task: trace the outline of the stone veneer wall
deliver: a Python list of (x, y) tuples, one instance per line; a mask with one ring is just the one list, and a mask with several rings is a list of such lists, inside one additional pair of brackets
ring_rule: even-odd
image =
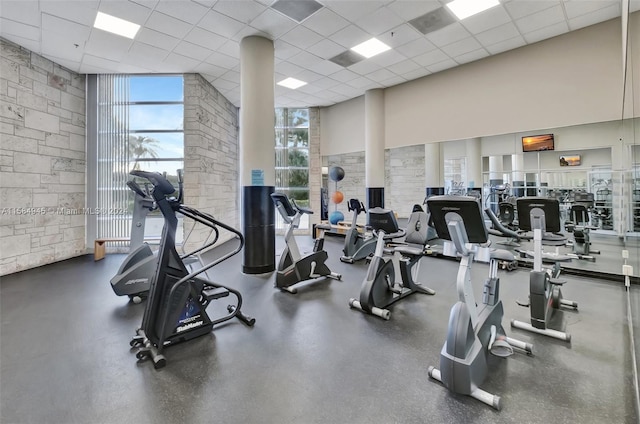
[[(380, 170), (385, 173), (385, 208), (392, 209), (401, 217), (405, 218), (409, 216), (414, 204), (421, 204), (424, 199), (425, 187), (425, 154), (423, 145), (418, 145), (385, 150), (385, 170)], [(344, 201), (336, 208), (345, 215), (345, 221), (350, 222), (352, 218), (351, 212), (347, 211), (347, 201), (351, 198), (357, 198), (366, 205), (365, 151), (345, 154), (327, 156), (328, 167), (341, 166), (345, 171), (345, 177), (342, 181), (337, 183), (337, 189), (344, 194)], [(336, 189), (336, 183), (328, 181), (330, 199), (332, 194)], [(335, 205), (330, 201), (329, 208), (329, 214), (336, 209)], [(364, 223), (366, 219), (363, 213), (359, 218), (358, 223)]]
[(385, 151), (385, 207), (393, 210), (397, 213), (399, 217), (408, 217), (412, 210), (414, 204), (422, 204), (425, 196), (425, 149), (424, 145), (418, 145), (389, 149)]
[(2, 241), (0, 248), (0, 275), (3, 275), (65, 259), (86, 253), (85, 238), (85, 216), (81, 209), (85, 207), (85, 77), (72, 72), (26, 49), (0, 38), (0, 199), (0, 234)]
[[(212, 215), (221, 222), (240, 230), (239, 185), (239, 156), (238, 109), (199, 74), (184, 74), (184, 184), (185, 204)], [(199, 231), (190, 238), (188, 248), (201, 243), (209, 232), (199, 226)], [(220, 236), (220, 242), (230, 239), (233, 235), (222, 230)], [(185, 225), (185, 235), (192, 225), (188, 221)]]
[[(347, 203), (350, 198), (357, 198), (366, 206), (365, 151), (338, 155), (331, 155), (327, 157), (327, 162), (329, 169), (335, 166), (339, 166), (343, 168), (345, 172), (345, 176), (343, 180), (337, 183), (328, 178), (329, 204), (329, 215), (336, 209), (336, 205), (331, 201), (333, 193), (337, 190), (341, 191), (344, 196), (344, 201), (337, 205), (337, 210), (343, 213), (347, 222), (351, 222), (352, 218), (352, 213), (348, 211)], [(358, 223), (365, 223), (366, 219), (365, 214), (360, 214)]]
[(322, 159), (320, 153), (320, 111), (318, 107), (309, 109), (309, 170), (310, 206), (314, 213), (311, 217), (311, 221), (309, 227), (309, 231), (311, 231), (312, 225), (320, 222), (321, 212), (320, 190), (322, 185)]

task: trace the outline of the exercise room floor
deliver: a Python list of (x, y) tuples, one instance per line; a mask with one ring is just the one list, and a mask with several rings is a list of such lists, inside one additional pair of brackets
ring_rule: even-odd
[[(156, 371), (150, 362), (138, 363), (128, 343), (141, 321), (144, 306), (114, 295), (108, 283), (125, 255), (109, 255), (100, 263), (86, 256), (1, 278), (0, 413), (1, 423), (494, 423), (637, 423), (624, 287), (619, 283), (566, 275), (565, 297), (579, 302), (579, 312), (563, 314), (573, 341), (568, 343), (509, 328), (510, 318), (528, 321), (529, 310), (516, 305), (514, 299), (526, 299), (528, 292), (528, 270), (500, 271), (502, 297), (505, 308), (505, 328), (511, 337), (534, 343), (534, 357), (518, 354), (506, 359), (491, 357), (491, 373), (482, 388), (503, 398), (503, 411), (496, 411), (474, 399), (453, 394), (427, 376), (428, 366), (439, 364), (439, 353), (445, 338), (450, 309), (456, 298), (455, 283), (457, 262), (429, 257), (422, 259), (419, 279), (438, 293), (434, 296), (415, 294), (393, 306), (390, 322), (348, 308), (348, 298), (357, 297), (367, 264), (347, 265), (338, 261), (344, 239), (332, 236), (325, 242), (331, 269), (343, 275), (343, 281), (323, 281), (291, 295), (273, 289), (274, 275), (259, 277), (240, 274), (241, 254), (212, 269), (210, 278), (240, 289), (245, 298), (244, 311), (258, 320), (252, 329), (235, 320), (220, 326), (210, 335), (166, 349), (167, 367)], [(474, 263), (473, 282), (477, 299), (489, 267)], [(301, 250), (311, 250), (311, 237), (300, 237)], [(226, 298), (208, 308), (226, 308)], [(278, 253), (284, 243), (278, 238)]]

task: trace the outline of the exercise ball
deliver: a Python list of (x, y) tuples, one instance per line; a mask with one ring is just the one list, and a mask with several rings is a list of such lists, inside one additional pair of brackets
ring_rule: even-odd
[(330, 214), (329, 219), (330, 223), (334, 225), (337, 225), (337, 223), (344, 220), (344, 215), (342, 212), (338, 211), (334, 211)]
[(344, 199), (344, 197), (343, 193), (339, 191), (335, 191), (332, 195), (332, 202), (335, 204), (340, 204)]
[(336, 182), (340, 181), (344, 178), (345, 174), (344, 168), (337, 166), (336, 167), (332, 167), (329, 171), (329, 176), (332, 181), (336, 181)]

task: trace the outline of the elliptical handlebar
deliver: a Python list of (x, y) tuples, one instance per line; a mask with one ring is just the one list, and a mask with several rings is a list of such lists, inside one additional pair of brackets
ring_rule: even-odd
[(176, 191), (173, 185), (161, 174), (156, 172), (152, 172), (139, 170), (132, 170), (129, 174), (139, 177), (144, 178), (148, 180), (153, 184), (154, 188), (152, 194), (155, 200), (160, 200)]

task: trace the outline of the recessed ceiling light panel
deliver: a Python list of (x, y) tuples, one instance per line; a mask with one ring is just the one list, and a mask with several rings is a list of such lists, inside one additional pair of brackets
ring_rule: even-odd
[(461, 20), (491, 8), (500, 4), (499, 0), (455, 0), (445, 5)]
[(290, 77), (289, 77), (277, 83), (278, 85), (283, 86), (287, 88), (294, 89), (296, 89), (303, 86), (307, 84), (306, 82)]
[(392, 48), (375, 38), (371, 38), (371, 39), (351, 48), (351, 50), (367, 58), (372, 57), (383, 52), (391, 49)]
[(98, 12), (94, 23), (94, 27), (112, 33), (132, 39), (134, 38), (140, 28), (140, 25), (100, 12)]

